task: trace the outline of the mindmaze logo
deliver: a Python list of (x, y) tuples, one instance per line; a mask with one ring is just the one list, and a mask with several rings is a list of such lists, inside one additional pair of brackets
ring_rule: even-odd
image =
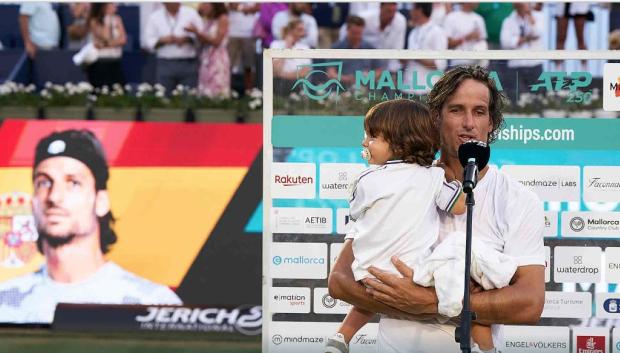
[(574, 217), (570, 220), (569, 225), (569, 226), (573, 231), (578, 232), (582, 231), (584, 229), (585, 225), (585, 221), (580, 217)]
[[(342, 73), (342, 61), (334, 61), (332, 62), (320, 63), (297, 66), (297, 80), (294, 84), (291, 90), (295, 90), (299, 86), (301, 86), (304, 93), (311, 99), (318, 101), (320, 101), (326, 98), (335, 90), (336, 95), (340, 95), (340, 91), (344, 91), (346, 90), (340, 81)], [(337, 73), (337, 78), (328, 79), (327, 81), (322, 84), (317, 85), (312, 82), (322, 81), (326, 78), (329, 78), (328, 70), (330, 67), (336, 69)], [(300, 78), (300, 71), (305, 69), (309, 68), (308, 74)]]

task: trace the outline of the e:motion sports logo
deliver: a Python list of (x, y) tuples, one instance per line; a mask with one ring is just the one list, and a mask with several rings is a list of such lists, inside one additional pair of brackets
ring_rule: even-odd
[[(339, 95), (341, 90), (344, 91), (346, 90), (340, 81), (342, 73), (342, 61), (334, 61), (332, 62), (320, 63), (301, 65), (297, 65), (297, 80), (294, 84), (291, 90), (295, 90), (299, 84), (302, 88), (304, 93), (311, 99), (320, 101), (328, 97), (333, 91), (335, 85), (335, 91), (336, 95)], [(328, 71), (330, 67), (336, 69), (337, 74), (337, 78), (332, 78), (321, 84), (316, 85), (311, 81), (321, 80), (329, 77)], [(309, 69), (305, 76), (299, 74), (307, 69)]]

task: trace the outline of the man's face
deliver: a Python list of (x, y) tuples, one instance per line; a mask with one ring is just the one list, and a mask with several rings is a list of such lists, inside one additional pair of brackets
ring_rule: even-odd
[[(40, 235), (51, 240), (47, 243), (56, 243), (62, 245), (77, 236), (89, 235), (95, 232), (98, 226), (96, 211), (96, 202), (98, 194), (95, 189), (95, 179), (89, 168), (81, 162), (73, 158), (61, 156), (46, 159), (37, 165), (34, 174), (34, 194), (32, 204), (35, 223)], [(100, 194), (106, 191), (99, 191)]]
[(169, 13), (176, 14), (178, 11), (180, 7), (180, 3), (178, 2), (166, 2), (165, 1), (164, 6)]
[(441, 153), (449, 157), (458, 157), (458, 149), (461, 144), (470, 140), (476, 140), (488, 142), (488, 137), (492, 129), (492, 123), (489, 110), (489, 88), (481, 82), (471, 79), (466, 79), (459, 86), (452, 95), (446, 101), (442, 107), (440, 114), (441, 114), (440, 132), (441, 136)]
[(479, 4), (477, 3), (463, 3), (462, 5), (461, 3), (462, 10), (465, 12), (469, 12), (473, 11), (478, 8)]
[(396, 14), (397, 10), (397, 5), (395, 4), (389, 3), (391, 4), (382, 4), (380, 8), (380, 19), (382, 23), (389, 23), (392, 21)]
[(347, 29), (347, 38), (349, 42), (354, 43), (360, 43), (362, 39), (362, 35), (364, 30), (364, 26), (353, 25), (349, 25)]

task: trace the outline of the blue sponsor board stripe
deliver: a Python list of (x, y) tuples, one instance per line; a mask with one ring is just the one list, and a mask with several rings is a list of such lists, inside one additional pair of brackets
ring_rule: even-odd
[[(581, 119), (507, 118), (505, 128), (501, 131), (499, 139), (493, 144), (493, 148), (557, 150), (578, 150), (582, 149), (597, 150), (620, 150), (620, 138), (616, 135), (620, 128), (620, 119)], [(277, 147), (359, 147), (363, 136), (363, 116), (316, 116), (300, 115), (298, 116), (274, 116), (272, 123), (272, 146)]]

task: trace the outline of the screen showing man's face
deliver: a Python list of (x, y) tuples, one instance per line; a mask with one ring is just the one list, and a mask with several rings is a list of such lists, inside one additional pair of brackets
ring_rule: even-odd
[(87, 235), (93, 233), (97, 224), (95, 212), (95, 204), (96, 194), (94, 177), (86, 165), (75, 159), (67, 157), (54, 157), (42, 161), (36, 168), (34, 176), (33, 212), (39, 235), (60, 241), (64, 238), (68, 240), (74, 236)]

